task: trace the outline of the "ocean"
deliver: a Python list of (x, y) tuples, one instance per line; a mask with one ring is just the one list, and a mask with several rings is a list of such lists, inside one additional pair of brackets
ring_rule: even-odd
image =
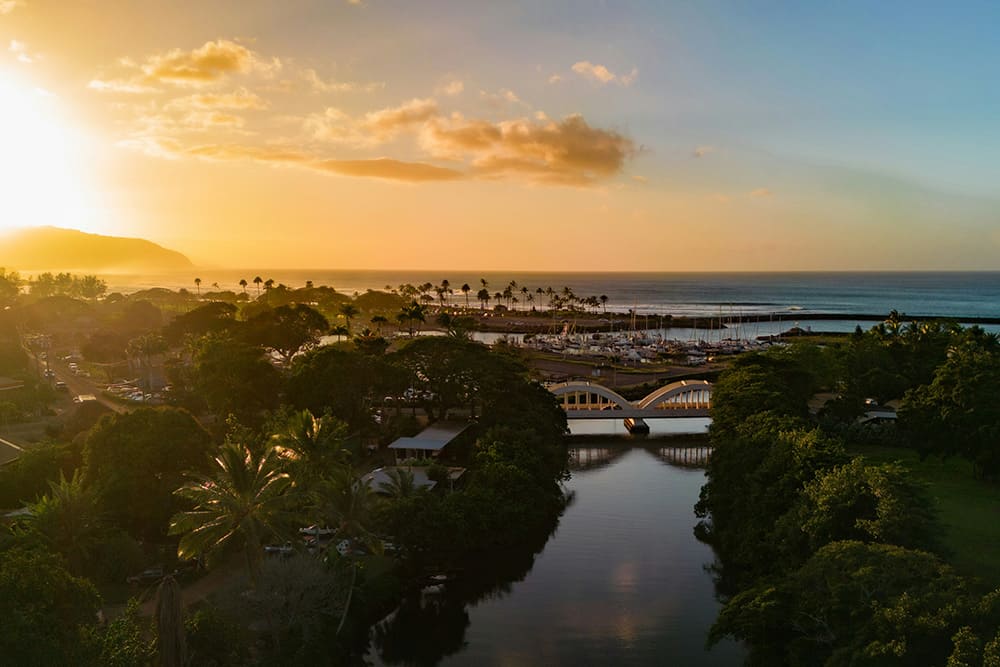
[(769, 273), (584, 273), (434, 271), (258, 269), (197, 269), (190, 272), (153, 275), (106, 275), (110, 291), (128, 293), (149, 287), (186, 288), (195, 291), (194, 277), (202, 278), (201, 290), (227, 289), (238, 291), (241, 277), (251, 283), (247, 289), (254, 293), (253, 277), (257, 276), (293, 287), (301, 287), (310, 279), (317, 285), (328, 285), (346, 294), (427, 282), (437, 285), (446, 278), (455, 292), (453, 299), (461, 304), (465, 299), (459, 288), (466, 282), (471, 288), (470, 303), (476, 305), (475, 295), (485, 277), (491, 294), (502, 290), (514, 279), (519, 299), (521, 286), (528, 287), (538, 307), (548, 304), (547, 296), (535, 294), (537, 288), (560, 291), (569, 286), (578, 297), (607, 295), (607, 309), (618, 311), (634, 310), (641, 315), (667, 315), (713, 318), (771, 314), (784, 320), (807, 320), (810, 314), (885, 315), (894, 309), (903, 314), (955, 318), (1000, 318), (1000, 272), (877, 272)]

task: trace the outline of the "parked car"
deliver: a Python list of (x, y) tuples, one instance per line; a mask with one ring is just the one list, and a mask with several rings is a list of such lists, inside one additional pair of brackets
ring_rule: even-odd
[(264, 548), (264, 552), (269, 555), (290, 556), (294, 553), (294, 548), (290, 542), (287, 542), (281, 545), (266, 545)]
[(126, 581), (130, 584), (143, 584), (156, 582), (163, 578), (164, 574), (164, 570), (162, 566), (156, 566), (145, 570), (136, 575), (129, 576)]

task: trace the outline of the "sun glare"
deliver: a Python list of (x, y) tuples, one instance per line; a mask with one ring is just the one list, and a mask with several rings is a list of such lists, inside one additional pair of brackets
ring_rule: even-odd
[(81, 156), (81, 141), (58, 116), (59, 100), (48, 94), (16, 82), (0, 70), (0, 194), (0, 232), (14, 228), (48, 225), (88, 230), (94, 226), (93, 201), (84, 183)]

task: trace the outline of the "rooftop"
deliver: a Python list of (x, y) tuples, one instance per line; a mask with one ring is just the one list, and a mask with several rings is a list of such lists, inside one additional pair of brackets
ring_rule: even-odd
[(427, 451), (438, 451), (442, 449), (470, 426), (470, 422), (440, 421), (427, 427), (415, 437), (400, 437), (389, 446), (390, 449), (422, 450)]

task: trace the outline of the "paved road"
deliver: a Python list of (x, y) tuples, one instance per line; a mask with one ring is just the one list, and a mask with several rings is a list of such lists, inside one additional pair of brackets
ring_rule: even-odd
[(56, 359), (49, 359), (49, 368), (56, 373), (52, 381), (59, 380), (65, 382), (71, 396), (90, 394), (95, 396), (96, 400), (114, 412), (123, 413), (128, 411), (129, 407), (108, 398), (102, 394), (105, 386), (95, 382), (91, 379), (73, 374), (66, 363)]

